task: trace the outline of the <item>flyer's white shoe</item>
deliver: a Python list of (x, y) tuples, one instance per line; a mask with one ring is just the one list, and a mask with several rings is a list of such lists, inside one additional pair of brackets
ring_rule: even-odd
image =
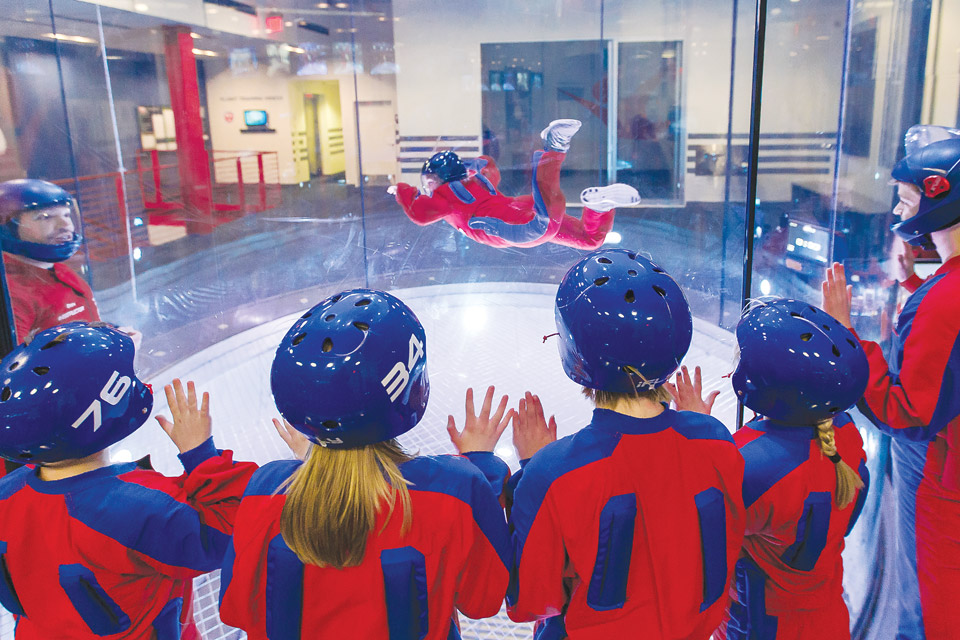
[(559, 119), (551, 122), (546, 128), (542, 130), (540, 136), (544, 143), (544, 149), (548, 151), (556, 151), (565, 153), (569, 150), (571, 138), (575, 135), (582, 125), (581, 121), (573, 119)]
[(580, 195), (581, 204), (595, 211), (604, 212), (618, 207), (635, 206), (640, 203), (640, 197), (638, 191), (631, 186), (620, 183), (616, 183), (607, 186), (597, 187), (591, 187), (583, 190)]

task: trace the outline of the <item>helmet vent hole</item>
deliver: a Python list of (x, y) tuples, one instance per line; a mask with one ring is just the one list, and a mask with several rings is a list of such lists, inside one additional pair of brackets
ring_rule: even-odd
[(825, 324), (823, 324), (822, 327), (824, 330), (829, 331), (831, 330), (831, 327), (829, 325)]
[(847, 338), (847, 342), (855, 349), (856, 349), (858, 345), (857, 344), (855, 341), (849, 338)]
[(792, 317), (799, 318), (803, 318), (803, 317), (800, 313), (793, 311), (791, 311), (790, 314)]
[(336, 429), (341, 427), (339, 421), (333, 420), (325, 420), (321, 423), (324, 428), (331, 429)]
[(365, 332), (369, 330), (369, 324), (364, 322), (354, 322), (353, 325), (354, 326), (360, 330)]
[(367, 298), (365, 298), (355, 303), (355, 306), (359, 306), (357, 307), (369, 305), (372, 301)]
[(818, 309), (815, 307), (811, 305), (808, 305), (808, 306), (811, 311), (811, 312), (816, 313), (818, 312)]
[(9, 367), (9, 370), (12, 371), (16, 369), (20, 366), (20, 362), (18, 361), (13, 361)]
[(624, 297), (625, 301), (629, 303), (633, 303), (635, 300), (635, 295), (633, 290), (631, 289), (632, 290), (627, 290), (627, 291)]
[(656, 285), (651, 286), (655, 292), (659, 295), (664, 298), (666, 298), (666, 291), (662, 288)]
[(299, 345), (303, 340), (306, 336), (306, 333), (298, 333), (292, 340), (292, 344), (295, 346)]
[(308, 312), (304, 314), (300, 317), (304, 319), (309, 318), (312, 316), (312, 312)]
[(665, 273), (665, 272), (662, 268), (655, 266), (651, 269), (656, 273)]
[(628, 270), (628, 275), (632, 276), (636, 276), (638, 271), (630, 269), (632, 270)]
[(328, 322), (335, 318), (336, 317), (335, 314), (328, 314), (328, 315), (324, 317), (324, 321)]
[(36, 375), (41, 376), (46, 374), (49, 372), (50, 368), (46, 366), (39, 366), (34, 368), (33, 367), (33, 371)]
[(42, 347), (41, 346), (41, 350), (45, 350), (53, 347), (64, 342), (67, 338), (67, 333), (60, 333), (53, 339)]
[(322, 351), (326, 353), (332, 351), (333, 347), (333, 342), (331, 338), (328, 337), (324, 339), (322, 346)]
[(594, 285), (599, 286), (603, 285), (604, 284), (609, 281), (609, 277), (603, 276), (605, 277), (598, 278), (594, 280)]
[(805, 333), (801, 334), (800, 339), (805, 342), (809, 342), (812, 339), (813, 335), (812, 333)]
[(602, 264), (612, 264), (612, 261), (608, 258), (604, 257), (600, 257), (597, 261)]
[(832, 414), (838, 413), (842, 410), (840, 408), (835, 406), (828, 407), (828, 411)]
[(18, 455), (18, 458), (22, 460), (30, 460), (34, 457), (32, 453), (27, 452), (23, 452)]
[(338, 294), (336, 295), (330, 299), (330, 302), (334, 303), (339, 301), (342, 297), (342, 294)]
[(636, 260), (638, 254), (631, 252), (627, 254), (629, 259), (634, 260)]
[(832, 350), (833, 354), (837, 357), (839, 357), (841, 354), (838, 348), (837, 348), (835, 344), (832, 348)]
[(12, 394), (12, 390), (8, 387), (4, 387), (0, 395), (0, 401), (5, 402), (11, 398)]

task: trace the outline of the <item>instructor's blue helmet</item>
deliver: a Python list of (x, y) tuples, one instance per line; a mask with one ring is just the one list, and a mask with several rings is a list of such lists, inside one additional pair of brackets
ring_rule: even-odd
[(736, 334), (740, 352), (739, 362), (732, 376), (734, 390), (742, 403), (755, 412), (775, 421), (795, 425), (813, 425), (847, 409), (861, 398), (866, 388), (869, 370), (865, 353), (854, 335), (825, 311), (803, 302), (789, 299), (761, 300), (745, 313), (737, 327)]
[(565, 373), (575, 382), (583, 386), (604, 391), (624, 393), (658, 388), (675, 372), (690, 346), (692, 335), (692, 318), (687, 301), (677, 283), (662, 269), (647, 258), (623, 249), (599, 250), (583, 258), (568, 271), (558, 289), (555, 310), (561, 360)]
[(421, 175), (428, 174), (432, 174), (437, 176), (445, 183), (453, 181), (465, 179), (467, 176), (467, 168), (457, 154), (451, 151), (444, 151), (435, 154), (429, 159), (425, 161), (421, 171)]
[(960, 222), (960, 131), (943, 127), (919, 126), (911, 127), (906, 136), (906, 155), (894, 168), (891, 174), (894, 180), (915, 185), (922, 192), (918, 212), (913, 217), (892, 225), (891, 229), (910, 244), (919, 246), (923, 245), (927, 234), (944, 229)]
[(271, 387), (277, 407), (284, 418), (316, 444), (336, 448), (359, 447), (392, 439), (412, 429), (423, 417), (430, 392), (426, 366), (426, 341), (423, 327), (412, 311), (401, 301), (388, 293), (366, 289), (354, 289), (333, 296), (316, 305), (297, 320), (281, 341), (271, 368)]
[(134, 370), (134, 343), (128, 335), (100, 323), (73, 322), (37, 333), (30, 343), (18, 346), (0, 362), (0, 456), (17, 462), (41, 464), (85, 457), (107, 448), (135, 431), (148, 419), (153, 405), (153, 396), (149, 387), (139, 380)]
[(82, 237), (75, 232), (69, 241), (53, 245), (20, 240), (19, 226), (21, 214), (52, 207), (65, 206), (73, 208), (75, 204), (73, 198), (62, 188), (46, 181), (33, 179), (19, 179), (0, 183), (0, 247), (4, 251), (44, 262), (61, 262), (73, 256), (81, 245)]

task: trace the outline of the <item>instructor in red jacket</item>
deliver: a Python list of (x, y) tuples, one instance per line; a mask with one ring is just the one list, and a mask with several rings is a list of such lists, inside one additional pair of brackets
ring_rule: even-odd
[(41, 180), (23, 179), (0, 183), (0, 247), (2, 247), (6, 280), (14, 315), (17, 341), (24, 342), (30, 334), (71, 321), (99, 321), (100, 317), (88, 283), (65, 263), (80, 247), (83, 238), (75, 231), (74, 218), (76, 208), (73, 198), (59, 186)]

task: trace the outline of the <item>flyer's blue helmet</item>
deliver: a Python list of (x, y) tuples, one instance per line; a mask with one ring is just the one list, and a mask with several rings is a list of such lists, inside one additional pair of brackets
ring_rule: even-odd
[(467, 177), (467, 168), (457, 154), (451, 151), (443, 151), (435, 154), (425, 162), (421, 171), (421, 175), (426, 174), (433, 174), (437, 176), (445, 183), (457, 180), (461, 180)]
[(583, 258), (568, 271), (558, 289), (555, 311), (562, 365), (568, 377), (582, 386), (605, 391), (625, 393), (656, 388), (666, 382), (679, 366), (690, 345), (692, 337), (692, 318), (687, 301), (677, 283), (662, 269), (647, 258), (623, 249), (599, 250)]
[(134, 343), (128, 335), (99, 323), (73, 322), (37, 333), (30, 343), (18, 346), (0, 362), (0, 456), (21, 463), (46, 463), (86, 457), (108, 447), (132, 433), (148, 419), (153, 405), (152, 391), (134, 373)]
[(861, 398), (866, 388), (869, 370), (865, 353), (854, 335), (824, 310), (800, 301), (787, 299), (762, 300), (745, 313), (737, 327), (736, 334), (740, 352), (738, 365), (732, 376), (733, 387), (740, 401), (751, 410), (772, 420), (795, 425), (813, 425), (847, 409)]
[(3, 251), (45, 262), (61, 262), (74, 255), (82, 243), (82, 237), (75, 232), (69, 241), (53, 245), (26, 241), (21, 239), (19, 233), (20, 214), (57, 206), (74, 207), (74, 200), (64, 189), (47, 181), (32, 179), (19, 179), (0, 183), (0, 247)]
[(402, 301), (388, 293), (367, 289), (355, 289), (337, 294), (316, 305), (297, 320), (283, 338), (277, 351), (271, 368), (271, 388), (278, 409), (285, 419), (317, 445), (339, 448), (359, 447), (392, 439), (412, 429), (423, 418), (429, 394), (429, 384), (426, 365), (426, 340), (423, 328), (416, 316)]
[(906, 155), (894, 168), (891, 174), (894, 180), (915, 185), (921, 191), (921, 198), (917, 214), (906, 220), (893, 224), (891, 229), (910, 244), (921, 246), (928, 234), (944, 229), (960, 222), (960, 131), (943, 127), (915, 126), (908, 131), (906, 138)]

